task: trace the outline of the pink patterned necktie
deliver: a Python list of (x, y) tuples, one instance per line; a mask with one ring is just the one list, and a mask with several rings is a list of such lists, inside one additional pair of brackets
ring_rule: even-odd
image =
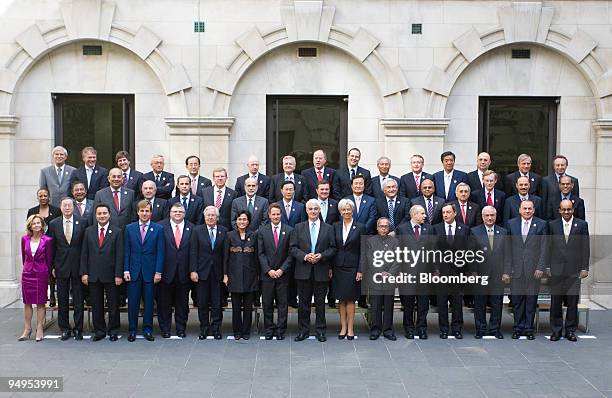
[(274, 238), (274, 242), (275, 248), (278, 248), (279, 239), (278, 232), (278, 226), (274, 226), (274, 235), (273, 233)]
[(221, 195), (221, 190), (218, 190), (217, 193), (217, 195), (215, 203), (215, 208), (216, 206), (219, 210), (221, 207), (222, 200)]
[(143, 243), (146, 235), (146, 231), (147, 225), (145, 224), (144, 223), (141, 227), (141, 240)]

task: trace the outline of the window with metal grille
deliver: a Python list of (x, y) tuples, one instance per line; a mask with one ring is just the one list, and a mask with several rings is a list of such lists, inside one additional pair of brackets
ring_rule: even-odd
[(205, 22), (203, 21), (194, 21), (194, 32), (196, 33), (200, 33), (205, 32)]
[(416, 24), (412, 24), (412, 34), (422, 34), (422, 24), (420, 23), (414, 23)]
[(100, 45), (83, 45), (82, 49), (83, 53), (83, 55), (88, 56), (97, 56), (102, 55), (102, 46)]
[(530, 49), (512, 49), (512, 58), (515, 59), (530, 59)]
[(317, 57), (317, 48), (315, 47), (302, 47), (298, 48), (298, 57)]

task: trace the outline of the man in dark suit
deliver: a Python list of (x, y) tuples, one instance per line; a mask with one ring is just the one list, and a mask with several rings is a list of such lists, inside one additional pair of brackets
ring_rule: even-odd
[[(567, 175), (566, 170), (568, 166), (568, 159), (563, 155), (556, 155), (553, 159), (554, 174), (542, 178), (542, 198), (544, 203), (546, 203), (550, 197), (560, 193), (559, 187), (560, 177)], [(570, 176), (573, 186), (571, 193), (576, 197), (580, 197), (579, 186), (579, 181), (576, 177)]]
[(107, 204), (111, 212), (111, 218), (114, 225), (122, 229), (128, 224), (134, 221), (133, 207), (136, 202), (135, 193), (131, 189), (122, 187), (123, 183), (123, 174), (119, 168), (114, 168), (109, 171), (108, 178), (110, 186), (102, 189), (97, 192), (94, 201), (94, 206), (100, 203)]
[(254, 178), (246, 178), (243, 189), (246, 193), (242, 196), (238, 197), (232, 202), (231, 211), (231, 220), (232, 226), (235, 230), (235, 221), (237, 214), (241, 211), (248, 211), (251, 216), (251, 221), (248, 226), (247, 230), (252, 231), (257, 231), (261, 226), (267, 222), (268, 206), (268, 202), (267, 198), (256, 195), (258, 187), (257, 180)]
[(462, 182), (468, 183), (468, 178), (466, 173), (462, 171), (454, 169), (455, 161), (455, 154), (449, 150), (441, 154), (441, 159), (444, 169), (433, 174), (435, 187), (438, 196), (444, 198), (447, 203), (456, 200), (455, 189), (458, 184)]
[[(103, 339), (108, 333), (110, 341), (117, 341), (120, 327), (119, 298), (118, 288), (123, 282), (123, 231), (109, 224), (110, 216), (110, 210), (108, 205), (101, 203), (95, 207), (95, 215), (96, 223), (88, 227), (85, 232), (81, 249), (80, 275), (82, 283), (89, 288), (89, 292), (92, 310), (94, 334), (91, 340), (96, 341)], [(108, 309), (109, 322), (107, 327), (104, 316), (105, 302)]]
[(165, 240), (165, 255), (164, 268), (159, 286), (158, 313), (158, 320), (163, 339), (171, 336), (172, 312), (173, 304), (175, 311), (175, 324), (177, 336), (182, 338), (186, 337), (186, 328), (189, 312), (189, 292), (191, 287), (190, 272), (190, 240), (195, 226), (185, 218), (186, 210), (180, 202), (175, 202), (170, 208), (170, 218), (163, 220), (160, 224), (163, 228)]
[(190, 276), (192, 281), (197, 283), (198, 313), (200, 328), (199, 340), (204, 340), (211, 334), (217, 341), (222, 338), (221, 330), (222, 316), (221, 298), (222, 294), (221, 286), (223, 282), (224, 242), (228, 230), (218, 223), (219, 215), (218, 208), (212, 205), (206, 207), (204, 211), (204, 224), (195, 227), (191, 237), (190, 248)]
[[(488, 285), (474, 288), (474, 315), (476, 332), (474, 337), (479, 340), (485, 335), (491, 335), (499, 339), (503, 339), (501, 328), (502, 311), (504, 288), (502, 277), (504, 269), (508, 267), (511, 261), (510, 243), (506, 229), (496, 225), (497, 211), (495, 207), (486, 205), (481, 211), (483, 224), (473, 227), (470, 231), (475, 250), (481, 250), (484, 255), (484, 261), (475, 263), (473, 270), (479, 276), (486, 276)], [(488, 326), (486, 317), (488, 305), (491, 309)]]
[(581, 220), (585, 220), (585, 211), (584, 200), (573, 194), (573, 182), (572, 177), (566, 175), (559, 178), (559, 187), (558, 191), (548, 196), (547, 211), (547, 219), (552, 220), (560, 218), (562, 216), (559, 212), (559, 205), (562, 200), (569, 200), (573, 205), (574, 210), (573, 212), (573, 216)]
[(504, 189), (507, 197), (518, 194), (517, 181), (519, 177), (523, 176), (528, 178), (530, 184), (529, 191), (529, 195), (540, 195), (541, 189), (541, 176), (536, 173), (531, 172), (532, 160), (530, 156), (526, 154), (520, 154), (517, 161), (518, 170), (507, 175), (504, 182)]
[(177, 195), (167, 201), (167, 208), (170, 210), (175, 203), (181, 203), (185, 211), (184, 219), (195, 225), (203, 224), (203, 216), (204, 202), (202, 198), (193, 194), (191, 187), (191, 181), (190, 176), (182, 175), (177, 178), (177, 187), (179, 191)]
[[(205, 177), (200, 175), (200, 169), (201, 165), (199, 156), (191, 155), (186, 158), (185, 162), (186, 168), (188, 172), (188, 176), (190, 180), (190, 188), (191, 194), (195, 196), (202, 197), (202, 193), (205, 188), (212, 186), (211, 180)], [(179, 195), (178, 180), (177, 181), (177, 186), (175, 190), (175, 196)]]
[(233, 200), (237, 197), (236, 192), (230, 188), (226, 186), (227, 178), (227, 172), (225, 168), (215, 168), (212, 173), (213, 177), (213, 186), (203, 189), (204, 208), (213, 205), (219, 210), (219, 218), (218, 223), (230, 231), (232, 227), (231, 220), (231, 208)]
[(389, 219), (391, 231), (404, 220), (409, 211), (409, 200), (404, 197), (398, 196), (398, 185), (399, 185), (395, 179), (387, 179), (384, 184), (383, 191), (384, 194), (382, 198), (376, 199), (377, 217), (385, 217)]
[(424, 179), (421, 184), (422, 195), (411, 200), (411, 205), (420, 205), (425, 209), (426, 215), (425, 223), (432, 225), (442, 222), (442, 207), (445, 202), (444, 198), (439, 197), (435, 195), (435, 186), (433, 180), (429, 179)]
[(311, 302), (314, 295), (316, 318), (315, 325), (317, 341), (326, 342), (325, 298), (331, 273), (331, 263), (336, 253), (336, 245), (333, 227), (319, 220), (320, 207), (317, 199), (311, 199), (305, 204), (308, 217), (307, 221), (297, 224), (290, 238), (290, 252), (295, 262), (295, 278), (298, 284), (299, 304), (298, 318), (299, 328), (295, 341), (301, 341), (309, 337), (310, 331)]
[(87, 190), (87, 199), (93, 200), (97, 191), (107, 186), (108, 186), (107, 174), (107, 170), (97, 164), (97, 151), (92, 147), (84, 147), (81, 153), (84, 165), (75, 170), (71, 173), (69, 186), (71, 186), (77, 181), (84, 183)]
[(414, 154), (411, 158), (411, 172), (401, 176), (400, 181), (400, 190), (399, 192), (400, 196), (406, 197), (410, 200), (415, 198), (421, 195), (421, 184), (424, 179), (428, 178), (433, 180), (433, 176), (430, 174), (423, 171), (424, 159), (420, 154)]
[(526, 335), (528, 340), (534, 340), (534, 321), (540, 284), (540, 280), (544, 274), (548, 259), (548, 243), (547, 239), (548, 229), (547, 222), (534, 216), (535, 211), (534, 204), (530, 199), (521, 202), (519, 211), (520, 217), (509, 220), (507, 224), (511, 242), (512, 263), (504, 270), (503, 280), (507, 283), (511, 280), (512, 302), (514, 318), (514, 324), (512, 338), (517, 339), (522, 335)]
[[(590, 246), (588, 224), (583, 220), (574, 217), (575, 208), (570, 200), (562, 200), (559, 207), (560, 218), (549, 222), (550, 235), (550, 276), (551, 298), (550, 323), (552, 330), (551, 341), (558, 341), (565, 330), (565, 339), (573, 342), (577, 341), (575, 333), (578, 323), (578, 305), (580, 297), (580, 291), (581, 279), (587, 278), (589, 271)], [(566, 320), (564, 325), (562, 306), (564, 296), (567, 302)]]
[[(156, 197), (156, 192), (157, 188), (154, 181), (145, 180), (141, 186), (143, 199), (150, 202), (153, 210), (152, 211), (151, 221), (156, 223), (168, 217), (168, 211), (167, 200)], [(137, 208), (135, 205), (134, 213), (137, 215)]]
[[(282, 201), (276, 202), (281, 208), (283, 210), (281, 216), (282, 223), (293, 228), (298, 224), (307, 220), (305, 209), (305, 206), (301, 203), (294, 200), (293, 199), (295, 184), (290, 181), (284, 181), (281, 187), (281, 190), (283, 197)], [(297, 297), (297, 284), (293, 274), (296, 269), (292, 267), (289, 270), (288, 305), (294, 308), (298, 308)]]
[(130, 164), (130, 156), (128, 152), (123, 150), (118, 152), (115, 157), (115, 162), (117, 166), (121, 171), (123, 176), (123, 180), (122, 187), (130, 189), (135, 192), (136, 200), (138, 200), (141, 198), (141, 188), (144, 181), (144, 176), (141, 172), (136, 170), (132, 170)]
[(75, 168), (65, 163), (68, 155), (67, 150), (61, 146), (57, 146), (52, 149), (53, 164), (40, 170), (39, 187), (47, 189), (50, 196), (50, 204), (54, 206), (59, 207), (62, 198), (70, 195), (70, 177)]
[(480, 152), (477, 157), (477, 169), (472, 171), (467, 174), (468, 178), (468, 183), (470, 187), (472, 192), (483, 189), (484, 187), (484, 174), (489, 168), (491, 163), (491, 159), (490, 155), (486, 152)]
[[(258, 244), (258, 255), (261, 272), (262, 288), (262, 298), (264, 317), (265, 340), (271, 340), (275, 335), (279, 341), (284, 339), (287, 326), (288, 311), (287, 294), (289, 282), (289, 271), (293, 263), (293, 259), (290, 255), (289, 250), (290, 238), (293, 228), (281, 222), (283, 209), (277, 204), (273, 202), (268, 209), (268, 216), (271, 222), (260, 227), (257, 234)], [(274, 324), (274, 307), (275, 303), (277, 308), (277, 322)]]
[(75, 214), (86, 221), (88, 225), (93, 225), (93, 199), (87, 199), (87, 190), (85, 184), (79, 181), (76, 181), (71, 188), (72, 196), (74, 199)]
[(292, 156), (288, 155), (283, 157), (282, 163), (283, 165), (283, 172), (275, 175), (271, 177), (270, 183), (269, 202), (276, 202), (282, 199), (281, 187), (284, 181), (292, 181), (295, 187), (294, 200), (302, 202), (307, 189), (304, 179), (301, 175), (294, 173), (296, 166), (296, 159)]
[(337, 206), (339, 202), (330, 197), (331, 191), (331, 186), (328, 180), (323, 180), (317, 184), (315, 193), (315, 197), (319, 202), (321, 210), (320, 218), (324, 222), (331, 225), (337, 221), (338, 221), (340, 217), (339, 212)]
[(481, 209), (479, 205), (473, 202), (469, 201), (471, 193), (470, 186), (466, 183), (461, 183), (457, 185), (455, 192), (457, 199), (451, 203), (455, 204), (460, 222), (469, 227), (470, 228), (482, 224)]
[(373, 233), (377, 216), (376, 201), (373, 197), (364, 193), (366, 183), (364, 175), (356, 175), (352, 180), (351, 188), (353, 193), (345, 198), (352, 201), (354, 205), (353, 210), (353, 214), (354, 222), (356, 222), (364, 225), (367, 234)]
[(529, 193), (530, 189), (529, 177), (521, 176), (516, 181), (517, 194), (506, 198), (504, 206), (504, 223), (507, 229), (507, 224), (510, 219), (519, 217), (520, 213), (520, 205), (523, 201), (528, 200), (532, 201), (534, 205), (534, 216), (538, 218), (545, 218), (546, 216), (544, 208), (544, 204), (539, 196)]
[(352, 194), (352, 178), (357, 175), (362, 175), (365, 180), (365, 193), (370, 196), (372, 195), (371, 178), (370, 171), (360, 166), (359, 163), (361, 156), (361, 151), (357, 148), (351, 148), (347, 154), (347, 165), (340, 167), (336, 172), (332, 184), (332, 195), (334, 199), (339, 200)]
[(391, 160), (385, 156), (381, 156), (377, 161), (377, 167), (379, 171), (379, 175), (372, 178), (372, 196), (376, 199), (384, 198), (384, 184), (388, 179), (392, 179), (396, 181), (399, 191), (400, 178), (389, 174), (391, 165)]
[(128, 338), (129, 343), (135, 341), (141, 300), (144, 302), (143, 319), (143, 335), (146, 340), (153, 341), (152, 328), (153, 322), (154, 285), (161, 281), (165, 256), (165, 245), (162, 227), (158, 224), (151, 222), (151, 205), (147, 200), (142, 200), (137, 203), (139, 221), (126, 225), (124, 233), (124, 280), (128, 282), (128, 317), (129, 321)]
[(265, 198), (269, 198), (270, 181), (270, 177), (266, 175), (259, 172), (260, 161), (254, 156), (250, 156), (247, 162), (248, 173), (237, 178), (235, 186), (235, 191), (237, 192), (237, 196), (241, 196), (245, 195), (244, 186), (244, 181), (248, 178), (255, 178), (258, 183), (256, 194), (257, 195)]
[[(85, 229), (88, 225), (85, 221), (74, 214), (74, 205), (71, 198), (66, 197), (61, 200), (60, 207), (63, 216), (55, 218), (49, 224), (47, 234), (53, 238), (54, 248), (54, 255), (52, 273), (57, 280), (58, 325), (62, 333), (61, 340), (67, 340), (73, 333), (75, 340), (82, 340), (83, 320), (83, 292), (79, 273), (80, 267), (81, 245)], [(72, 291), (73, 305), (74, 309), (73, 313), (74, 327), (70, 327), (69, 316), (69, 309), (70, 305), (69, 298)]]
[[(450, 331), (456, 339), (462, 339), (463, 313), (463, 297), (462, 286), (456, 283), (450, 283), (438, 286), (437, 302), (438, 308), (438, 318), (440, 333), (440, 338), (447, 339)], [(470, 232), (468, 227), (457, 220), (457, 211), (454, 204), (448, 203), (443, 206), (442, 211), (443, 222), (433, 226), (434, 232), (437, 237), (437, 249), (443, 252), (449, 250), (455, 252), (469, 249), (469, 236)], [(446, 276), (453, 276), (461, 274), (459, 273), (469, 274), (470, 263), (460, 267), (453, 262), (445, 262), (444, 260), (435, 264), (435, 274)], [(451, 305), (451, 322), (449, 330), (448, 311), (449, 300)]]
[(503, 191), (495, 188), (498, 180), (497, 174), (492, 170), (486, 170), (483, 174), (483, 182), (484, 188), (476, 191), (472, 191), (471, 197), (471, 201), (477, 204), (482, 209), (486, 206), (493, 206), (496, 210), (496, 224), (501, 225), (503, 224), (503, 214), (506, 196)]
[(308, 200), (312, 198), (317, 198), (317, 192), (316, 192), (318, 183), (325, 181), (329, 181), (330, 187), (334, 177), (335, 170), (326, 166), (327, 160), (326, 153), (320, 149), (313, 152), (313, 167), (305, 170), (301, 173), (306, 185), (304, 196), (304, 200)]
[(156, 197), (167, 200), (171, 198), (172, 193), (175, 188), (174, 174), (168, 172), (164, 170), (165, 164), (165, 160), (163, 155), (158, 154), (153, 157), (150, 164), (153, 170), (143, 175), (145, 180), (154, 181), (157, 188), (156, 193)]
[[(426, 285), (420, 285), (415, 287), (411, 286), (401, 286), (399, 290), (401, 300), (404, 307), (403, 318), (403, 327), (406, 339), (414, 339), (415, 333), (421, 340), (428, 339), (427, 330), (427, 316), (429, 309), (429, 297)], [(399, 239), (402, 246), (415, 250), (429, 249), (434, 248), (435, 240), (435, 236), (433, 227), (425, 222), (426, 218), (426, 213), (424, 208), (420, 205), (413, 205), (409, 211), (409, 216), (401, 223), (397, 227), (395, 232)], [(414, 275), (421, 272), (431, 272), (431, 265), (422, 261), (417, 264), (403, 265), (400, 269), (404, 272), (408, 272)], [(415, 325), (414, 313), (415, 305), (417, 310), (416, 323)]]

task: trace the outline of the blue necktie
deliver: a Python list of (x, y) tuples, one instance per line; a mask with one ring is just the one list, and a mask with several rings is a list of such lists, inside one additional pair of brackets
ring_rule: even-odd
[(211, 245), (214, 249), (215, 243), (215, 239), (214, 228), (211, 227), (209, 231), (209, 235), (211, 243)]
[(316, 243), (317, 239), (316, 234), (316, 223), (312, 222), (314, 223), (311, 223), (311, 228), (310, 232), (311, 238), (311, 253), (315, 253)]
[(395, 227), (394, 216), (394, 204), (392, 199), (388, 201), (388, 205), (389, 219), (391, 226)]
[(187, 197), (183, 197), (182, 200), (183, 205), (185, 209), (185, 211), (187, 210), (188, 206), (188, 204)]
[(62, 178), (63, 174), (62, 175), (62, 170), (61, 168), (57, 168), (58, 181), (61, 186), (62, 182)]

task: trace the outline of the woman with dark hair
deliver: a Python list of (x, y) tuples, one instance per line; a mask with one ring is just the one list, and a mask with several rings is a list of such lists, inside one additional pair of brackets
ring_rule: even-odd
[(226, 237), (224, 249), (226, 254), (224, 260), (224, 282), (231, 294), (232, 308), (232, 326), (235, 340), (242, 338), (246, 340), (250, 339), (250, 333), (254, 298), (258, 285), (259, 268), (256, 251), (257, 240), (255, 231), (246, 231), (252, 218), (248, 211), (244, 210), (238, 212), (235, 219), (236, 229), (229, 232)]
[[(27, 213), (27, 218), (36, 214), (40, 215), (44, 221), (44, 232), (45, 234), (50, 221), (61, 216), (61, 209), (50, 204), (51, 199), (49, 191), (45, 188), (40, 188), (37, 192), (38, 205), (29, 209)], [(49, 303), (50, 307), (56, 307), (56, 297), (55, 293), (56, 287), (56, 280), (51, 273), (49, 276)]]
[(28, 217), (26, 224), (26, 233), (21, 239), (21, 253), (23, 265), (22, 276), (22, 298), (24, 305), (24, 312), (25, 324), (23, 333), (18, 340), (21, 341), (27, 340), (31, 337), (32, 328), (31, 323), (33, 315), (33, 305), (36, 304), (36, 319), (37, 323), (36, 334), (36, 342), (41, 341), (43, 337), (45, 314), (45, 307), (47, 300), (47, 290), (49, 277), (52, 266), (54, 251), (53, 242), (52, 238), (44, 234), (46, 224), (42, 216), (35, 214)]

